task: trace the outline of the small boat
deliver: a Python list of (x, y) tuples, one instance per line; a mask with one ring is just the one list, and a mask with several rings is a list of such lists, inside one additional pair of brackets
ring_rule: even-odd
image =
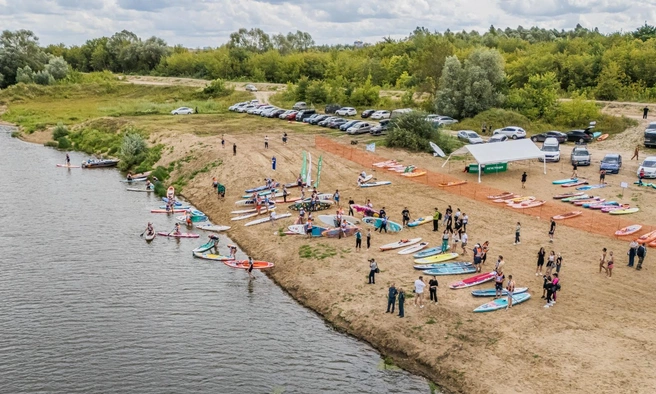
[(82, 169), (83, 168), (103, 168), (114, 167), (118, 165), (119, 160), (115, 159), (89, 159), (81, 164)]
[[(245, 269), (249, 269), (249, 262), (246, 260), (240, 261), (231, 260), (223, 262), (228, 266), (234, 268)], [(262, 261), (253, 261), (253, 269), (266, 269), (274, 267), (274, 263)]]
[[(473, 312), (479, 313), (484, 312), (488, 312), (503, 309), (505, 309), (508, 305), (507, 297), (502, 297), (489, 302), (484, 304), (473, 310)], [(524, 302), (530, 299), (530, 294), (526, 292), (512, 295), (513, 306)]]
[(609, 136), (609, 134), (605, 133), (607, 134), (603, 134), (598, 137), (597, 136), (597, 141), (602, 141), (606, 140)]
[(415, 238), (411, 239), (405, 239), (392, 243), (380, 246), (380, 251), (385, 251), (389, 250), (396, 249), (408, 246), (413, 245), (420, 242), (422, 238)]
[[(490, 289), (489, 289), (472, 290), (471, 294), (475, 297), (492, 297), (496, 296), (496, 289), (492, 288)], [(514, 295), (524, 293), (528, 291), (528, 287), (522, 287), (520, 288), (515, 288), (514, 293)], [(507, 290), (503, 289), (502, 292), (503, 297), (508, 295), (508, 294)]]
[[(167, 198), (170, 199), (175, 199), (175, 189), (173, 186), (169, 186), (167, 189)], [(164, 201), (167, 202), (169, 201)]]
[(398, 254), (403, 255), (411, 254), (419, 251), (427, 247), (428, 246), (428, 242), (421, 242), (421, 243), (410, 246), (399, 251)]
[(552, 217), (552, 219), (557, 220), (562, 220), (572, 218), (580, 215), (584, 212), (580, 211), (573, 211), (571, 212), (570, 212), (558, 215)]
[(459, 289), (473, 286), (493, 280), (496, 272), (490, 272), (488, 273), (482, 273), (469, 278), (451, 283), (449, 286), (452, 289)]
[(166, 236), (166, 237), (183, 238), (199, 238), (199, 234), (188, 233), (184, 233), (176, 234), (172, 232), (170, 233), (162, 232), (158, 232), (157, 235)]
[(145, 236), (145, 240), (148, 242), (152, 241), (156, 236), (156, 234), (154, 233), (150, 234), (146, 234)]
[(207, 260), (218, 261), (227, 261), (232, 260), (234, 259), (230, 256), (226, 256), (215, 254), (209, 254), (205, 253), (193, 252), (193, 256), (199, 258)]
[(195, 227), (202, 230), (216, 232), (220, 232), (229, 230), (231, 228), (230, 226), (214, 225), (210, 223), (205, 223), (203, 224), (197, 224)]
[(643, 225), (636, 224), (635, 225), (631, 225), (623, 228), (615, 232), (615, 235), (620, 236), (630, 235), (635, 233), (641, 229)]
[(205, 252), (215, 247), (215, 246), (218, 242), (218, 240), (211, 240), (206, 243), (192, 250), (193, 253), (197, 253), (195, 252), (201, 253)]

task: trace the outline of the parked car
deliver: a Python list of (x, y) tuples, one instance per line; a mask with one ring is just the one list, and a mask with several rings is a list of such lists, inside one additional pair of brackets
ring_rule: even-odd
[(309, 122), (309, 123), (313, 125), (317, 125), (320, 122), (330, 117), (330, 115), (326, 115), (324, 114), (322, 115), (318, 115), (312, 118)]
[(244, 106), (250, 103), (248, 102), (239, 102), (241, 103), (236, 103), (231, 106), (228, 108), (230, 111), (234, 111), (241, 106)]
[(404, 109), (399, 109), (393, 110), (388, 118), (391, 119), (392, 119), (399, 116), (413, 112), (413, 109), (409, 108), (402, 108)]
[(345, 131), (349, 128), (352, 127), (357, 124), (363, 122), (361, 121), (355, 120), (351, 120), (344, 124), (339, 127), (339, 128), (341, 131)]
[(391, 114), (390, 111), (384, 110), (378, 110), (371, 115), (371, 119), (389, 119)]
[(355, 116), (357, 113), (356, 109), (352, 107), (343, 107), (336, 111), (335, 114), (341, 116)]
[(370, 134), (375, 136), (379, 135), (383, 135), (387, 133), (389, 127), (390, 121), (391, 120), (386, 119), (381, 121), (380, 122), (380, 123), (371, 128), (370, 133)]
[(242, 113), (246, 113), (249, 110), (256, 108), (256, 105), (252, 104), (249, 104), (249, 105), (238, 107), (236, 110), (236, 112)]
[(313, 109), (306, 109), (298, 112), (295, 119), (297, 121), (301, 121), (306, 118), (307, 118), (316, 113), (317, 112)]
[(364, 110), (361, 114), (361, 118), (369, 118), (372, 114), (376, 112), (376, 110), (372, 109), (366, 109), (368, 110)]
[(458, 123), (458, 120), (452, 118), (447, 116), (439, 116), (437, 119), (437, 123), (441, 125), (449, 125), (453, 124)]
[(326, 118), (317, 123), (318, 126), (324, 127), (328, 126), (329, 123), (333, 120), (337, 119), (339, 117), (330, 116)]
[(650, 156), (645, 158), (645, 159), (638, 169), (636, 173), (639, 177), (641, 170), (644, 170), (644, 177), (647, 178), (656, 178), (656, 156)]
[(644, 135), (644, 146), (647, 147), (656, 147), (656, 122), (651, 122), (645, 130)]
[(556, 138), (559, 143), (561, 144), (567, 142), (568, 138), (567, 134), (564, 133), (559, 131), (549, 131), (544, 133), (538, 134), (532, 136), (531, 139), (534, 142), (543, 142), (548, 138)]
[(539, 161), (545, 161), (560, 162), (560, 144), (555, 137), (548, 137), (544, 142), (541, 150), (544, 154), (544, 158), (539, 158)]
[(337, 129), (343, 124), (347, 123), (348, 121), (347, 119), (339, 118), (338, 119), (331, 121), (328, 126), (332, 129)]
[(255, 86), (251, 84), (247, 84), (245, 87), (245, 90), (248, 91), (252, 92), (256, 92), (258, 91), (256, 87)]
[(438, 122), (440, 115), (434, 114), (428, 114), (425, 119), (428, 121), (433, 122)]
[(289, 113), (285, 119), (288, 120), (295, 120), (297, 115), (300, 111), (291, 111), (293, 112)]
[(288, 110), (277, 116), (281, 119), (286, 119), (292, 112), (296, 112), (292, 110)]
[(582, 142), (586, 143), (591, 142), (593, 138), (591, 134), (587, 133), (583, 130), (572, 130), (568, 132), (567, 133), (567, 141), (574, 142)]
[(462, 131), (458, 131), (457, 136), (458, 139), (468, 142), (470, 144), (479, 144), (484, 143), (483, 139), (475, 132), (471, 130), (460, 130)]
[(507, 141), (508, 139), (508, 137), (506, 135), (502, 134), (496, 134), (498, 135), (493, 135), (493, 136), (489, 138), (487, 142), (490, 143), (500, 142)]
[(585, 145), (578, 145), (573, 148), (571, 155), (571, 163), (577, 165), (586, 166), (591, 164), (591, 155)]
[(503, 128), (494, 130), (493, 135), (502, 134), (503, 134), (514, 140), (515, 139), (521, 138), (525, 138), (526, 136), (526, 132), (523, 128), (515, 126), (509, 126)]
[(277, 109), (273, 111), (270, 111), (267, 117), (272, 118), (277, 118), (287, 110), (281, 109)]
[(365, 122), (361, 122), (347, 129), (347, 133), (351, 135), (369, 133), (372, 127), (371, 123)]
[(266, 105), (262, 106), (261, 106), (249, 112), (249, 114), (256, 115), (261, 115), (262, 112), (274, 108), (274, 106)]
[(622, 165), (622, 156), (619, 154), (606, 154), (601, 161), (600, 166), (600, 170), (604, 170), (608, 173), (618, 174), (620, 169)]
[(321, 114), (316, 114), (316, 113), (307, 118), (303, 119), (303, 123), (308, 123), (309, 125), (312, 121), (314, 119), (319, 116), (321, 116)]
[(293, 105), (292, 109), (297, 110), (303, 110), (307, 108), (307, 104), (304, 102), (297, 102)]
[(190, 108), (186, 107), (181, 107), (172, 111), (171, 112), (172, 115), (184, 115), (193, 114), (194, 112), (194, 110)]
[(274, 106), (273, 108), (268, 109), (264, 111), (263, 110), (261, 114), (259, 114), (263, 117), (271, 117), (270, 114), (280, 110), (280, 109)]
[(328, 114), (333, 114), (338, 110), (342, 108), (342, 106), (338, 104), (327, 104), (325, 108), (325, 113)]

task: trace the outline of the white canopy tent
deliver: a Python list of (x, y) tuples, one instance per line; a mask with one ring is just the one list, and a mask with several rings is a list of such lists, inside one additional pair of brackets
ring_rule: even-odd
[[(521, 139), (519, 140), (510, 140), (502, 142), (481, 144), (467, 145), (464, 148), (474, 157), (478, 164), (478, 182), (481, 183), (481, 166), (489, 164), (533, 159), (538, 158), (544, 158), (544, 153), (529, 139)], [(546, 161), (543, 160), (543, 169), (545, 175), (546, 173)]]

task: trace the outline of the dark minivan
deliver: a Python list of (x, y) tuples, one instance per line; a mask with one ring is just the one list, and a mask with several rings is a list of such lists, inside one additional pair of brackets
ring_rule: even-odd
[(644, 146), (647, 147), (656, 147), (656, 122), (651, 122), (645, 130), (644, 135)]
[(299, 111), (296, 116), (296, 121), (303, 121), (303, 119), (307, 118), (316, 113), (317, 112), (313, 109), (308, 109), (300, 111)]

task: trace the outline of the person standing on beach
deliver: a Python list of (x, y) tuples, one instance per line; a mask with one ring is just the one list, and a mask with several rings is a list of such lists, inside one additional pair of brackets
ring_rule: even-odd
[(287, 144), (287, 140), (288, 136), (286, 132), (284, 132), (282, 139), (283, 144), (285, 145)]
[(399, 292), (396, 288), (394, 283), (392, 283), (388, 290), (388, 301), (386, 313), (394, 313), (396, 298)]
[(371, 242), (371, 232), (369, 228), (367, 231), (366, 242), (367, 240), (367, 250), (371, 249), (370, 248)]
[(441, 249), (444, 254), (449, 248), (449, 235), (448, 230), (445, 229), (442, 236), (442, 242)]
[(634, 158), (638, 161), (639, 161), (639, 145), (635, 147), (633, 157), (632, 155), (631, 160), (635, 159)]
[(642, 244), (636, 249), (636, 254), (638, 258), (638, 263), (636, 267), (636, 270), (641, 270), (644, 259), (646, 256), (646, 247)]
[(537, 261), (537, 266), (535, 275), (537, 276), (542, 275), (542, 269), (544, 265), (546, 252), (544, 248), (545, 247), (541, 247), (537, 255), (538, 256)]
[(264, 145), (265, 149), (268, 149), (269, 145), (268, 144), (268, 139), (269, 141), (268, 135), (265, 135), (264, 141)]
[(453, 223), (452, 216), (453, 215), (449, 214), (446, 220), (446, 229), (449, 233), (453, 234), (454, 233), (453, 228)]
[(628, 254), (629, 258), (628, 267), (633, 267), (637, 250), (639, 245), (637, 241), (636, 240), (632, 240), (629, 246), (630, 248), (627, 254)]
[(336, 190), (333, 196), (333, 199), (337, 207), (340, 207), (340, 195), (338, 190)]
[(418, 276), (420, 277), (414, 282), (416, 296), (414, 301), (414, 305), (419, 307), (422, 308), (424, 307), (423, 302), (423, 291), (426, 285), (424, 281), (422, 276)]
[(515, 234), (515, 240), (514, 245), (520, 244), (520, 238), (521, 226), (520, 222), (517, 222)]
[(222, 135), (221, 139), (221, 143), (223, 150), (225, 147), (225, 142), (224, 135)]
[(605, 270), (606, 270), (605, 264), (606, 262), (607, 249), (605, 248), (603, 248), (599, 263), (599, 273), (601, 273), (602, 269)]
[(572, 163), (572, 167), (573, 171), (571, 177), (573, 179), (577, 179), (578, 177), (577, 168), (578, 168), (576, 163)]
[(405, 292), (402, 288), (398, 288), (398, 306), (399, 312), (398, 316), (401, 318), (405, 317), (404, 316), (404, 308), (405, 296)]
[(410, 220), (410, 213), (407, 207), (405, 207), (402, 212), (402, 224), (405, 228), (407, 226)]
[(349, 216), (353, 216), (354, 215), (354, 211), (352, 207), (353, 203), (354, 205), (355, 203), (351, 196), (348, 201), (349, 207)]
[(446, 208), (443, 221), (444, 226), (445, 224), (446, 226), (447, 221), (451, 218), (453, 211), (450, 205)]
[(466, 232), (462, 231), (461, 232), (460, 238), (461, 240), (462, 256), (467, 255), (467, 251), (466, 249), (468, 240), (468, 236)]
[(563, 259), (560, 253), (558, 253), (556, 259), (555, 264), (556, 274), (559, 274), (562, 266), (562, 261)]
[(467, 214), (463, 212), (462, 219), (462, 227), (464, 232), (466, 232), (466, 228), (468, 223), (468, 216)]
[(380, 226), (378, 229), (381, 234), (384, 229), (387, 234), (387, 226), (388, 218), (385, 216), (384, 218), (383, 216), (380, 222)]
[(649, 109), (646, 105), (643, 109), (643, 119), (647, 119), (648, 115)]
[(552, 218), (550, 220), (549, 240), (552, 244), (553, 240), (554, 234), (555, 233), (556, 223), (552, 216)]
[(360, 229), (357, 229), (355, 235), (356, 240), (356, 244), (355, 247), (356, 251), (361, 251), (362, 241), (362, 235)]
[(557, 293), (560, 289), (561, 287), (559, 283), (560, 281), (558, 272), (553, 275), (552, 281), (553, 293), (553, 299), (551, 303), (551, 306), (556, 303)]
[(546, 290), (546, 305), (543, 307), (547, 308), (551, 307), (553, 304), (553, 287), (554, 289), (553, 282), (551, 276), (545, 276), (545, 283), (543, 286), (545, 292)]
[(368, 279), (369, 279), (368, 285), (369, 284), (375, 284), (375, 275), (378, 271), (378, 267), (376, 262), (375, 261), (373, 258), (369, 260), (370, 271)]
[(508, 305), (506, 309), (512, 308), (512, 303), (513, 299), (512, 298), (514, 293), (515, 287), (515, 282), (512, 275), (509, 275), (508, 279), (509, 279), (508, 283), (506, 287), (507, 295), (507, 305)]
[(474, 248), (474, 260), (473, 262), (476, 269), (476, 272), (480, 272), (481, 268), (480, 266), (482, 261), (482, 247), (478, 244), (476, 244)]
[(495, 299), (501, 298), (503, 294), (502, 295), (503, 289), (503, 284), (505, 280), (505, 275), (499, 270), (498, 270), (494, 273), (495, 289)]
[(440, 217), (441, 219), (441, 214), (438, 209), (439, 208), (435, 208), (432, 221), (433, 225), (433, 230), (431, 231), (438, 231), (439, 223)]
[(523, 172), (521, 179), (522, 189), (525, 189), (525, 185), (527, 178), (527, 173), (525, 172)]
[(430, 301), (432, 301), (437, 304), (438, 302), (437, 294), (438, 282), (435, 276), (434, 275), (430, 281), (429, 280), (429, 285)]
[(233, 143), (233, 156), (236, 156), (237, 151), (237, 147), (236, 143)]
[(607, 278), (611, 278), (612, 276), (612, 272), (614, 265), (614, 261), (613, 252), (611, 251), (610, 250), (609, 255), (607, 262), (606, 274)]
[(546, 275), (551, 275), (553, 269), (555, 265), (555, 252), (552, 250), (549, 255), (548, 258), (546, 266)]
[(452, 246), (451, 251), (457, 253), (457, 247), (460, 240), (459, 235), (457, 232), (453, 232), (452, 235)]
[(605, 181), (606, 170), (602, 170), (604, 169), (600, 170), (600, 174), (599, 183), (603, 185), (603, 184), (607, 183)]

